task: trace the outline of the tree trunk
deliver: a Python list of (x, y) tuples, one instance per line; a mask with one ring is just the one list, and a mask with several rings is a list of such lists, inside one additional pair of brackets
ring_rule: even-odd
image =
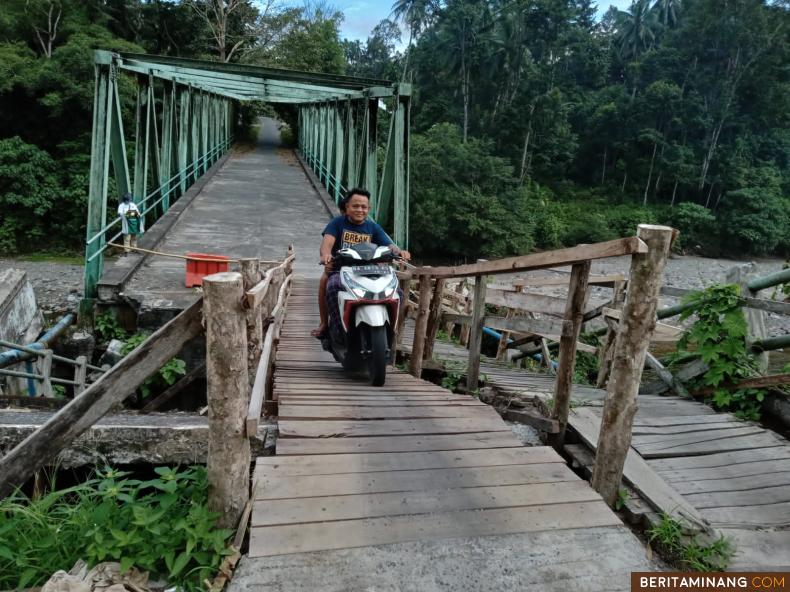
[(706, 200), (705, 207), (708, 208), (709, 208), (709, 204), (713, 189), (713, 183), (711, 183), (710, 187)]
[(627, 171), (628, 170), (624, 171), (624, 176), (621, 189), (621, 193), (624, 193), (626, 185), (627, 179)]
[(604, 149), (603, 153), (602, 166), (601, 181), (601, 185), (603, 185), (605, 181), (606, 164), (607, 156), (607, 146), (605, 146)]
[(673, 207), (675, 202), (676, 197), (676, 193), (679, 181), (676, 179), (674, 184), (670, 206)]
[(520, 183), (522, 186), (528, 171), (528, 167), (527, 165), (528, 161), (527, 157), (529, 152), (529, 147), (531, 132), (533, 114), (535, 109), (535, 103), (533, 102), (530, 107), (528, 124), (522, 155), (520, 177)]
[(650, 165), (648, 179), (645, 188), (643, 200), (643, 207), (646, 206), (648, 193), (652, 177), (652, 174), (654, 165), (654, 161), (657, 150), (657, 144), (658, 143), (654, 142), (654, 151), (653, 149)]
[(402, 76), (402, 81), (405, 81), (408, 67), (408, 63), (410, 55), (412, 40), (413, 40), (414, 26), (410, 26), (409, 35), (409, 39), (406, 50), (404, 58), (404, 64)]

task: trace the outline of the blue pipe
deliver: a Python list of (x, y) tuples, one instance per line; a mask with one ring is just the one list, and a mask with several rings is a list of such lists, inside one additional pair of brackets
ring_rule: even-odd
[[(50, 342), (55, 340), (64, 330), (74, 322), (75, 316), (72, 312), (63, 317), (52, 327), (47, 331), (34, 343), (26, 346), (33, 349), (44, 350), (49, 348)], [(11, 350), (0, 353), (0, 369), (13, 364), (18, 363), (30, 358), (32, 354), (25, 353), (19, 350)]]
[[(36, 396), (36, 388), (35, 383), (33, 378), (29, 377), (27, 379), (27, 386), (28, 394), (31, 398)], [(34, 369), (32, 360), (28, 360), (25, 362), (26, 366), (26, 372), (29, 374), (34, 374)]]
[[(502, 334), (494, 330), (487, 327), (483, 327), (483, 332), (486, 334), (499, 340), (502, 338)], [(543, 361), (542, 355), (539, 353), (532, 355), (533, 359), (539, 362)], [(556, 370), (558, 367), (558, 362), (553, 360), (551, 361), (552, 367)], [(512, 339), (508, 339), (508, 343), (512, 343), (514, 341)]]

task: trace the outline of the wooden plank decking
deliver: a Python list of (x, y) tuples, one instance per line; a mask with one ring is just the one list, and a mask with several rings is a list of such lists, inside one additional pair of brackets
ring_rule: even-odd
[[(550, 447), (524, 447), (493, 409), (468, 396), (459, 395), (392, 369), (383, 388), (371, 388), (363, 378), (347, 377), (309, 332), (318, 323), (314, 282), (295, 279), (275, 363), (274, 394), (279, 404), (277, 456), (257, 458), (255, 474), (256, 488), (251, 525), (250, 558), (290, 554), (474, 537), (514, 537), (562, 530), (562, 548), (572, 556), (580, 575), (608, 573), (620, 576), (620, 583), (612, 587), (612, 579), (601, 578), (601, 589), (628, 589), (628, 572), (651, 567), (638, 540), (585, 482), (576, 476)], [(603, 538), (620, 537), (630, 554), (615, 554), (604, 560), (593, 555), (581, 561), (577, 548), (593, 529)], [(470, 575), (484, 567), (471, 561), (464, 568)], [(519, 557), (518, 562), (530, 562), (529, 557)]]
[[(680, 499), (719, 533), (728, 536), (736, 545), (736, 555), (730, 565), (732, 570), (751, 569), (790, 570), (790, 445), (785, 439), (755, 423), (743, 421), (728, 413), (718, 413), (705, 404), (672, 396), (640, 395), (632, 439), (632, 452), (644, 460), (643, 467), (655, 473), (649, 479), (663, 481), (662, 488), (672, 488), (671, 497)], [(485, 359), (481, 362), (481, 375), (486, 375), (486, 382), (500, 392), (546, 400), (553, 398), (554, 378), (548, 375), (530, 373)], [(574, 385), (572, 400), (583, 406), (569, 417), (569, 423), (591, 447), (595, 446), (605, 391), (582, 385)], [(434, 350), (436, 358), (453, 362), (465, 361), (468, 352), (459, 346), (438, 342)], [(411, 334), (404, 334), (405, 349), (411, 344)]]

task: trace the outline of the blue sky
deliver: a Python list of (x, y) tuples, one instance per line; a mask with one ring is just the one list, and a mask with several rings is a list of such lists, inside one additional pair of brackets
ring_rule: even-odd
[[(389, 17), (393, 2), (389, 0), (330, 0), (330, 2), (344, 13), (345, 19), (341, 29), (341, 35), (349, 39), (366, 40), (370, 32), (381, 20)], [(631, 0), (598, 0), (598, 16), (602, 16), (608, 9), (611, 4), (625, 10), (631, 3)], [(291, 4), (300, 4), (300, 2), (292, 0)], [(407, 40), (403, 38), (404, 46)]]

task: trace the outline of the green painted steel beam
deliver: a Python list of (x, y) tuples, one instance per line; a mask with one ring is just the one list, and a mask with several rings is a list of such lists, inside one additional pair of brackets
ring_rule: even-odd
[[(199, 69), (165, 65), (153, 65), (137, 60), (131, 60), (127, 62), (121, 61), (120, 68), (132, 71), (149, 70), (159, 77), (171, 76), (175, 75), (185, 79), (193, 79), (207, 82), (219, 86), (242, 85), (246, 88), (252, 87), (277, 88), (292, 90), (301, 90), (307, 93), (313, 92), (323, 94), (330, 93), (334, 95), (362, 98), (362, 91), (329, 85), (310, 84), (292, 81), (284, 81), (275, 79), (205, 71)], [(393, 90), (376, 87), (384, 92), (388, 90), (391, 96)]]
[[(103, 228), (106, 218), (106, 202), (109, 162), (109, 123), (108, 110), (110, 102), (110, 72), (109, 65), (98, 62), (95, 65), (95, 81), (89, 184), (84, 280), (84, 297), (89, 300), (97, 297), (97, 287), (103, 266), (101, 251), (104, 246), (104, 239), (90, 242), (94, 235)], [(81, 307), (81, 314), (90, 312)]]
[(329, 85), (338, 87), (362, 89), (372, 86), (390, 87), (393, 83), (387, 80), (320, 73), (315, 73), (259, 66), (224, 63), (211, 61), (123, 52), (117, 55), (122, 58), (152, 64), (178, 66), (216, 72), (299, 82)]

